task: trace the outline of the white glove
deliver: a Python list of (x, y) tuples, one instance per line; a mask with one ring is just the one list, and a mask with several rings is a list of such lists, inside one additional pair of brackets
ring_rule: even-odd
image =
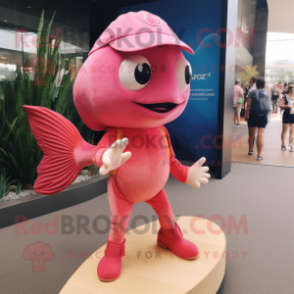
[(201, 166), (206, 162), (206, 158), (203, 157), (192, 166), (189, 168), (186, 183), (197, 188), (200, 188), (201, 184), (206, 184), (210, 181), (207, 180), (212, 176), (206, 172), (210, 170), (208, 169), (210, 168)]
[(131, 156), (131, 152), (127, 152), (123, 153), (123, 152), (126, 147), (128, 143), (128, 139), (126, 138), (121, 139), (123, 140), (118, 140), (114, 142), (110, 148), (106, 151), (104, 153), (102, 157), (102, 160), (103, 164), (100, 169), (99, 171), (101, 175), (106, 175), (109, 171), (117, 169), (119, 167), (127, 161)]

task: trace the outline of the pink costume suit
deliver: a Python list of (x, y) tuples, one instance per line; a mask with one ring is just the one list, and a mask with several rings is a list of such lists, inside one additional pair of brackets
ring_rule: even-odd
[[(181, 165), (175, 157), (167, 130), (163, 127), (156, 127), (147, 129), (123, 129), (123, 135), (129, 139), (129, 143), (125, 150), (132, 152), (132, 157), (116, 170), (116, 175), (109, 175), (108, 186), (108, 192), (109, 202), (112, 214), (112, 223), (110, 233), (110, 240), (120, 243), (124, 240), (124, 234), (123, 229), (127, 227), (130, 216), (134, 203), (143, 201), (151, 205), (154, 210), (158, 215), (161, 227), (165, 229), (170, 229), (174, 227), (174, 216), (167, 195), (163, 188), (167, 181), (170, 173), (178, 180), (185, 184), (189, 167)], [(97, 157), (95, 164), (100, 167), (102, 166), (102, 156), (107, 149), (116, 141), (116, 129), (108, 129), (105, 135), (94, 150), (94, 153)], [(169, 146), (166, 146), (165, 135)], [(164, 137), (160, 129), (165, 132)]]
[[(199, 188), (201, 183), (207, 183), (208, 174), (203, 173), (209, 169), (201, 166), (204, 162), (204, 158), (190, 167), (183, 166), (175, 158), (168, 132), (163, 126), (179, 117), (184, 110), (188, 101), (192, 74), (191, 66), (184, 56), (180, 49), (193, 54), (193, 50), (179, 39), (171, 30), (164, 20), (145, 11), (139, 11), (119, 16), (98, 39), (89, 54), (88, 58), (80, 69), (74, 84), (73, 94), (75, 107), (84, 123), (94, 131), (106, 130), (105, 135), (96, 147), (84, 141), (75, 126), (59, 114), (46, 108), (33, 106), (24, 106), (28, 116), (31, 129), (44, 156), (37, 170), (38, 177), (34, 184), (34, 190), (38, 193), (50, 195), (60, 192), (74, 181), (83, 168), (94, 164), (99, 167), (101, 174), (110, 172), (108, 183), (108, 194), (111, 211), (111, 228), (104, 256), (98, 265), (97, 272), (99, 279), (103, 281), (112, 281), (119, 277), (121, 271), (125, 245), (125, 233), (134, 203), (143, 201), (151, 205), (157, 214), (161, 227), (158, 234), (157, 244), (172, 251), (178, 257), (186, 259), (195, 259), (198, 254), (197, 246), (184, 238), (179, 227), (174, 221), (174, 216), (164, 188), (170, 173), (178, 180)], [(157, 36), (160, 44), (153, 43), (143, 48), (136, 43), (138, 32), (143, 39), (153, 34)], [(111, 149), (114, 142), (124, 143), (125, 153), (115, 153), (115, 149)], [(121, 156), (120, 164), (112, 165), (112, 160), (117, 155)], [(119, 129), (125, 139), (117, 141)], [(115, 35), (122, 27), (125, 35)]]

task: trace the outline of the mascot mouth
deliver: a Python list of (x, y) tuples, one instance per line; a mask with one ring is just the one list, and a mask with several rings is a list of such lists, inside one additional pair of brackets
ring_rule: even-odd
[(145, 104), (134, 102), (134, 103), (150, 110), (159, 113), (166, 113), (170, 111), (175, 108), (179, 104), (171, 103), (161, 103), (149, 104)]

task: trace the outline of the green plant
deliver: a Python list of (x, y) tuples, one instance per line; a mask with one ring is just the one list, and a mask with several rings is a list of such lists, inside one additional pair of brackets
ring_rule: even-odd
[(1, 85), (0, 86), (0, 171), (4, 166), (5, 162), (3, 158), (3, 153), (5, 153), (4, 148), (5, 150), (6, 143), (7, 143), (11, 133), (17, 120), (17, 116), (10, 124), (5, 118), (4, 112), (5, 108), (4, 105), (5, 107), (4, 94)]
[(22, 183), (18, 182), (16, 189), (16, 193), (17, 195), (21, 192), (22, 188)]
[(257, 67), (256, 65), (254, 66), (245, 66), (245, 69), (244, 67), (239, 75), (239, 78), (241, 78), (242, 83), (247, 84), (248, 84), (251, 77), (254, 76), (258, 76), (259, 74), (258, 70), (257, 72)]
[(287, 63), (286, 65), (285, 61), (278, 61), (276, 62), (275, 63), (276, 68), (267, 69), (266, 72), (266, 81), (271, 84), (277, 83), (279, 81), (287, 82), (288, 83), (293, 81), (294, 79), (294, 75), (292, 69), (287, 68)]
[(16, 185), (12, 185), (9, 187), (10, 191), (15, 192), (17, 191), (17, 189)]
[(88, 167), (89, 175), (97, 175), (99, 172), (99, 168), (97, 166), (93, 165), (89, 166)]
[(15, 181), (9, 181), (10, 177), (11, 176), (7, 176), (6, 170), (4, 168), (0, 174), (0, 198), (2, 202), (3, 200), (3, 198), (8, 194), (10, 190), (10, 185)]
[[(34, 77), (32, 80), (27, 72), (17, 71), (15, 80), (10, 79), (1, 81), (0, 86), (0, 139), (0, 156), (1, 164), (6, 167), (13, 179), (17, 180), (22, 184), (33, 184), (37, 176), (37, 167), (41, 160), (43, 155), (30, 129), (27, 115), (23, 108), (23, 105), (30, 105), (46, 107), (60, 113), (75, 124), (80, 130), (83, 124), (76, 111), (73, 103), (72, 90), (74, 81), (70, 79), (71, 73), (70, 71), (63, 76), (60, 86), (56, 86), (56, 80), (59, 63), (59, 48), (61, 40), (59, 35), (53, 44), (49, 36), (54, 14), (49, 23), (44, 23), (44, 12), (43, 10), (40, 20), (37, 32), (37, 54), (34, 60)], [(69, 59), (65, 66), (66, 71), (70, 61)]]

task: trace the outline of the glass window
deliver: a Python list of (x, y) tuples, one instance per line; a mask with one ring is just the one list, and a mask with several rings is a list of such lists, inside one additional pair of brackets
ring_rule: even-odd
[[(12, 180), (14, 185), (31, 189), (37, 175), (37, 167), (42, 159), (43, 155), (30, 131), (28, 119), (22, 105), (32, 105), (46, 107), (59, 113), (68, 119), (81, 131), (83, 124), (76, 111), (73, 102), (72, 90), (75, 79), (80, 68), (87, 57), (89, 50), (89, 7), (87, 2), (81, 1), (70, 2), (66, 0), (53, 1), (45, 0), (40, 1), (34, 0), (28, 2), (16, 0), (0, 1), (0, 177)], [(0, 201), (4, 195), (0, 193)]]
[(267, 38), (267, 43), (266, 66), (266, 79), (272, 87), (275, 83), (280, 83), (282, 84), (292, 82), (294, 81), (294, 60), (293, 56), (294, 48), (294, 34), (282, 33), (277, 33), (269, 32)]

